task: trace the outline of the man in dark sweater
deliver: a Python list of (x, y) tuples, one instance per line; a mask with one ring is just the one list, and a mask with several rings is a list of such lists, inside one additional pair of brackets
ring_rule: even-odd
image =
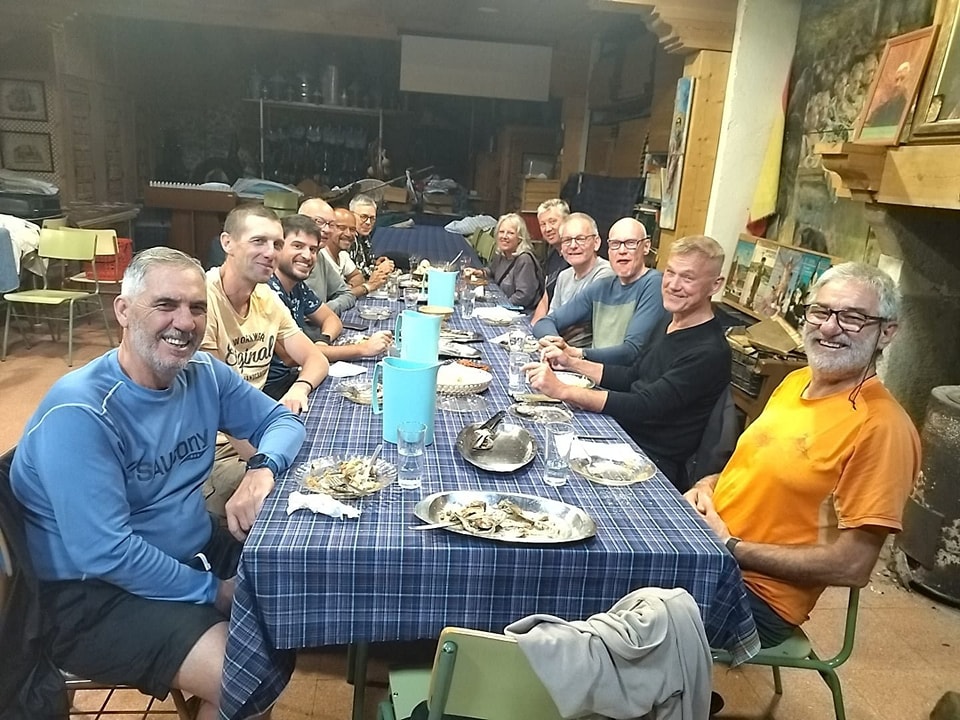
[(533, 389), (578, 407), (613, 416), (672, 482), (676, 483), (682, 466), (698, 447), (711, 411), (731, 377), (731, 354), (720, 323), (714, 316), (710, 297), (722, 287), (723, 250), (715, 240), (704, 236), (689, 236), (672, 244), (662, 283), (663, 306), (671, 315), (653, 332), (649, 349), (632, 365), (626, 366), (577, 361), (576, 370), (592, 379), (599, 389), (588, 389), (562, 383), (554, 373), (553, 369), (567, 369), (571, 358), (555, 348), (544, 348), (541, 363), (527, 365), (527, 377)]

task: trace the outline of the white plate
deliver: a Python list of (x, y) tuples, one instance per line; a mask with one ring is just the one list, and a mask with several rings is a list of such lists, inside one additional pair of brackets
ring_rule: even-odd
[(578, 373), (563, 371), (557, 371), (555, 374), (558, 380), (568, 385), (584, 388), (591, 388), (595, 387), (595, 383), (589, 378)]

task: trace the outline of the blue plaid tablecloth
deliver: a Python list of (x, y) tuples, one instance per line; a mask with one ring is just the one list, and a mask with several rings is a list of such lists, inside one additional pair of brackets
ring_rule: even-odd
[(373, 236), (373, 251), (375, 255), (391, 252), (400, 252), (423, 259), (428, 259), (435, 263), (444, 263), (452, 261), (459, 255), (464, 258), (474, 267), (482, 267), (483, 263), (479, 259), (475, 251), (462, 235), (450, 232), (439, 226), (416, 225), (409, 228), (382, 227), (377, 229)]
[[(601, 487), (575, 475), (559, 489), (542, 483), (542, 458), (511, 474), (499, 474), (477, 469), (458, 455), (454, 440), (462, 427), (509, 406), (505, 348), (490, 342), (475, 345), (493, 370), (494, 382), (485, 394), (491, 410), (475, 415), (437, 411), (434, 443), (427, 448), (424, 484), (418, 492), (391, 487), (355, 502), (363, 512), (358, 520), (339, 520), (301, 510), (287, 516), (288, 495), (299, 488), (290, 473), (281, 478), (262, 509), (243, 550), (231, 620), (224, 670), (221, 717), (238, 718), (266, 708), (278, 697), (293, 670), (294, 649), (348, 643), (435, 638), (448, 624), (498, 632), (514, 620), (538, 612), (576, 620), (607, 609), (632, 590), (644, 586), (684, 587), (698, 603), (711, 646), (730, 650), (739, 662), (757, 653), (759, 643), (737, 564), (695, 512), (662, 475), (626, 488)], [(574, 543), (555, 545), (509, 544), (437, 530), (412, 532), (414, 504), (429, 493), (461, 489), (490, 490), (538, 495), (581, 507), (596, 521), (596, 537)], [(294, 465), (332, 453), (369, 453), (381, 440), (381, 417), (332, 391), (338, 381), (330, 378), (315, 394), (306, 419), (307, 439)], [(632, 443), (614, 421), (602, 415), (577, 411), (572, 423), (581, 435), (615, 436)], [(457, 316), (450, 321), (454, 327), (474, 329), (491, 338), (505, 331)], [(381, 457), (396, 463), (397, 447), (386, 443)], [(542, 426), (527, 425), (542, 448)]]

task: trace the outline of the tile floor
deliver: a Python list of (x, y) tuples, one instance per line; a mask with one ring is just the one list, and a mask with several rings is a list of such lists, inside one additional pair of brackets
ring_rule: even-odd
[[(849, 720), (925, 720), (938, 699), (948, 690), (960, 691), (960, 611), (897, 586), (881, 560), (870, 584), (861, 592), (861, 608), (856, 645), (851, 659), (839, 670)], [(783, 670), (784, 694), (778, 698), (773, 691), (771, 670), (755, 666), (732, 670), (717, 665), (714, 675), (715, 688), (724, 696), (727, 705), (718, 717), (727, 720), (814, 720), (832, 718), (831, 694), (817, 675), (805, 671)], [(28, 351), (15, 333), (7, 361), (0, 364), (0, 450), (15, 444), (30, 414), (51, 384), (67, 370), (65, 344), (45, 340)], [(344, 680), (345, 653), (341, 647), (300, 652), (294, 677), (273, 711), (274, 720), (344, 720), (350, 716), (352, 689)], [(838, 648), (846, 604), (846, 590), (828, 589), (806, 627), (816, 647), (825, 655)], [(103, 333), (89, 324), (79, 328), (74, 367), (78, 367), (107, 349)], [(129, 691), (112, 696), (108, 709), (127, 711), (110, 717), (132, 720), (143, 717), (148, 698)], [(94, 710), (103, 703), (103, 691), (79, 691), (75, 703), (77, 709)], [(365, 718), (375, 718), (377, 702), (387, 693), (382, 686), (368, 688)], [(374, 663), (369, 676), (382, 685), (385, 675), (384, 665)], [(157, 709), (173, 709), (170, 701), (156, 705), (145, 717), (158, 719), (172, 716), (155, 714)]]

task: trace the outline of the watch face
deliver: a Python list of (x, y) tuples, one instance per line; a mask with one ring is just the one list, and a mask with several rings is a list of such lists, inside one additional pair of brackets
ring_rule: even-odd
[(246, 463), (248, 469), (260, 469), (268, 466), (266, 455), (260, 453), (253, 455)]

